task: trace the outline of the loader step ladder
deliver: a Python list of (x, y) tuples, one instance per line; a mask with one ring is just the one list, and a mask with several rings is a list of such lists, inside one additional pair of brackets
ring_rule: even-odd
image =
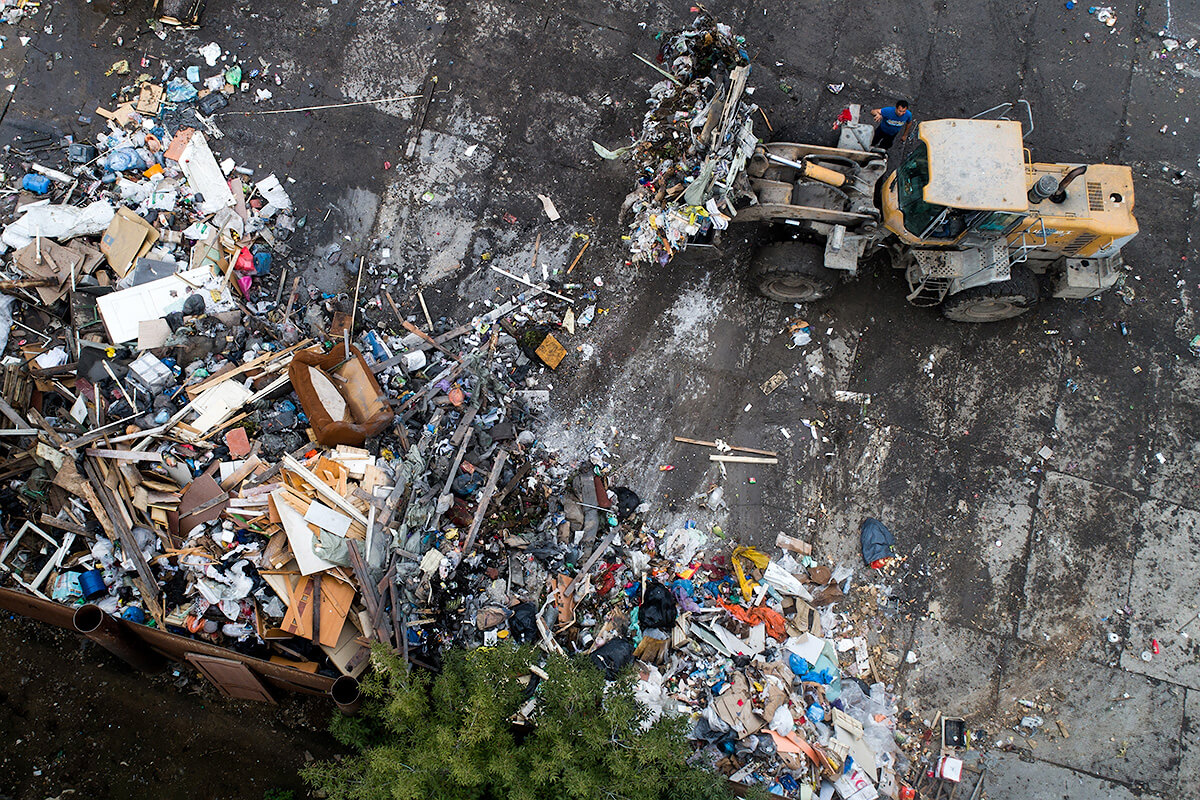
[(930, 306), (939, 304), (943, 301), (953, 283), (957, 282), (958, 290), (1008, 280), (1011, 276), (1012, 254), (1005, 239), (998, 239), (981, 247), (962, 251), (914, 251), (916, 260), (906, 273), (911, 292), (907, 299), (915, 306)]
[(1048, 242), (1048, 237), (1043, 220), (1038, 218), (1038, 229), (1029, 228), (1021, 232), (1019, 240), (1011, 254), (1011, 264), (1022, 263), (1028, 260), (1028, 254), (1032, 251), (1044, 248)]

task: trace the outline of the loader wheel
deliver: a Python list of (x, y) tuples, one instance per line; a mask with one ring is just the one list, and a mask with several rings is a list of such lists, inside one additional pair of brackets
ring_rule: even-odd
[(830, 295), (836, 287), (839, 273), (824, 267), (824, 246), (819, 244), (797, 241), (786, 241), (763, 246), (755, 254), (750, 272), (750, 280), (760, 294), (772, 300), (785, 303), (795, 303), (816, 301)]
[(970, 288), (946, 298), (942, 305), (943, 316), (954, 321), (980, 323), (997, 321), (1019, 316), (1035, 306), (1039, 298), (1039, 289), (1036, 277), (1024, 266), (1014, 265), (1011, 269), (1011, 277), (1006, 281)]

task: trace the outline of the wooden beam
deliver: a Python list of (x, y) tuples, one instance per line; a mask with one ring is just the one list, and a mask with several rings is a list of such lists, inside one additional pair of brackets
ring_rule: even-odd
[(161, 462), (163, 459), (161, 453), (155, 452), (89, 448), (85, 451), (85, 455), (94, 457), (127, 461), (139, 461)]
[(471, 552), (475, 539), (485, 517), (492, 497), (495, 492), (499, 476), (507, 460), (509, 453), (508, 449), (500, 448), (495, 461), (489, 474), (487, 482), (481, 494), (469, 532), (462, 551), (464, 558)]
[(284, 466), (289, 470), (298, 475), (311, 485), (323, 497), (364, 526), (368, 524), (367, 518), (355, 507), (291, 455), (285, 454), (282, 460)]
[[(730, 451), (743, 452), (766, 456), (778, 456), (778, 452), (735, 446), (729, 446)], [(692, 439), (687, 437), (675, 436), (674, 441), (693, 445), (711, 447), (718, 447), (717, 443), (708, 441)]]
[(709, 456), (710, 462), (734, 463), (757, 464), (762, 464), (767, 465), (778, 464), (778, 459), (773, 457), (744, 456), (715, 454)]

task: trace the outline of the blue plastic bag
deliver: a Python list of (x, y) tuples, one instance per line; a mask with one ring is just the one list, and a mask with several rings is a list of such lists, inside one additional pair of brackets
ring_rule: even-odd
[(192, 84), (180, 77), (174, 77), (168, 83), (166, 89), (166, 96), (169, 101), (177, 103), (181, 103), (188, 102), (195, 99), (198, 94), (197, 90)]
[(123, 172), (131, 170), (143, 170), (147, 168), (147, 164), (140, 154), (132, 148), (119, 148), (110, 152), (104, 159), (105, 168), (112, 172)]

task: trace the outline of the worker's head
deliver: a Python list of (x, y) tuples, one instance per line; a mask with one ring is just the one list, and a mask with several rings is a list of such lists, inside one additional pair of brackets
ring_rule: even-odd
[(902, 98), (896, 99), (896, 100), (894, 105), (897, 111), (903, 112), (909, 108), (909, 105), (908, 101)]

